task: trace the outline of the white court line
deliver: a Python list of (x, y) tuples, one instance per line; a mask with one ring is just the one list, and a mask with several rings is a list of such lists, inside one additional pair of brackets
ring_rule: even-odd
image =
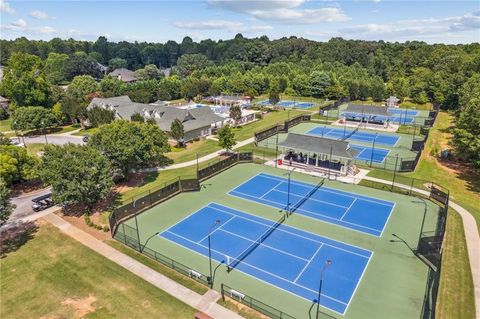
[(343, 221), (343, 219), (348, 212), (352, 207), (356, 201), (358, 199), (354, 199), (354, 200), (344, 213), (341, 217), (340, 220), (341, 221)]
[(262, 198), (273, 191), (277, 189), (276, 188), (280, 185), (284, 183), (283, 181), (282, 181), (278, 183), (273, 187), (269, 189), (271, 190), (269, 190), (260, 197), (261, 198)]
[[(323, 203), (338, 207), (343, 208), (348, 208), (348, 206), (344, 206), (329, 202), (318, 199), (313, 198), (313, 195), (306, 200), (309, 201), (311, 200), (316, 202)], [(303, 195), (297, 194), (299, 193), (290, 192), (290, 194), (295, 196), (303, 198), (303, 196), (305, 196), (305, 194)], [(288, 192), (282, 191), (277, 189), (274, 191), (286, 194), (288, 194)], [(315, 191), (314, 195), (316, 193)], [(262, 199), (264, 199), (263, 196)]]
[(299, 278), (310, 264), (322, 247), (323, 245), (322, 243), (318, 248), (314, 254), (307, 263), (295, 279), (294, 282), (295, 284)]
[[(236, 216), (232, 215), (232, 217), (227, 220), (227, 221), (216, 228), (215, 229), (200, 240), (197, 242), (199, 243), (206, 239), (207, 238), (218, 230), (222, 229), (221, 228), (232, 220), (236, 218)], [(209, 208), (213, 208), (213, 209), (215, 208), (211, 207)]]
[[(303, 261), (307, 262), (310, 260), (289, 253), (285, 251), (279, 249), (266, 244), (264, 244), (263, 242), (259, 244), (259, 246), (263, 246), (268, 248), (290, 256), (294, 258), (299, 259)], [(238, 237), (250, 242), (255, 243), (256, 241), (250, 239), (232, 232), (222, 229), (221, 230), (221, 231), (232, 235), (233, 236)], [(243, 251), (246, 251), (249, 247), (250, 249), (250, 246), (245, 250)], [(239, 255), (239, 256), (243, 254), (243, 252)]]
[[(371, 202), (377, 204), (391, 207), (394, 202), (390, 202), (386, 200), (373, 198), (368, 196), (331, 188), (326, 186), (322, 186), (319, 191), (327, 192), (347, 197), (360, 199)], [(314, 187), (314, 185), (309, 183), (303, 182), (298, 182), (292, 179), (291, 183), (294, 184), (306, 187)], [(265, 173), (260, 173), (262, 177), (269, 178), (275, 180), (283, 179), (283, 178), (275, 176), (270, 175)], [(377, 202), (381, 200), (383, 202)], [(390, 203), (392, 204), (385, 204)]]
[[(277, 275), (269, 272), (265, 270), (252, 265), (244, 261), (241, 262), (241, 263), (262, 272), (277, 278), (281, 280), (291, 284), (312, 292), (316, 293), (318, 292), (309, 288), (296, 283)], [(208, 249), (208, 247), (201, 244), (198, 244), (191, 240), (175, 233), (167, 231), (169, 233), (201, 247)], [(336, 299), (327, 295), (323, 295), (326, 297), (334, 301), (342, 304), (347, 306), (347, 303)], [(224, 256), (229, 256), (221, 252), (214, 249), (210, 250)], [(176, 244), (188, 249), (189, 248), (182, 245), (177, 242), (169, 240)], [(251, 274), (251, 276), (257, 279), (265, 282), (265, 281)], [(283, 289), (270, 282), (269, 284), (281, 289)], [(194, 250), (192, 250), (203, 256), (206, 256)], [(297, 296), (300, 296), (292, 292), (291, 292), (289, 292)], [(245, 273), (244, 271), (241, 272)]]
[[(329, 244), (325, 242), (319, 241), (315, 239), (306, 237), (302, 235), (283, 229), (279, 228), (276, 231), (284, 232), (297, 237), (313, 242), (317, 244), (323, 244), (327, 246), (353, 254), (357, 255), (361, 257), (368, 258), (368, 257), (352, 251)], [(233, 214), (229, 212), (219, 209), (213, 208), (226, 213), (233, 215), (237, 217), (248, 221), (254, 223), (269, 227), (270, 225), (242, 216)], [(349, 246), (357, 248), (363, 251), (372, 252), (364, 248), (347, 243), (341, 241), (328, 238), (324, 237), (326, 239), (335, 242), (343, 244)], [(305, 230), (301, 230), (301, 231), (312, 235), (317, 237), (321, 237), (319, 235), (309, 232)], [(294, 228), (290, 226), (286, 227)]]
[[(302, 208), (298, 208), (297, 211), (301, 211), (307, 214), (307, 218), (309, 214), (317, 216), (322, 216), (329, 219), (336, 221), (341, 221), (337, 218), (334, 218), (320, 213), (318, 212), (313, 212)], [(352, 225), (365, 229), (371, 230), (374, 231), (379, 232), (382, 230), (372, 228), (367, 226), (360, 225), (352, 222), (344, 221), (340, 222)], [(251, 200), (250, 201), (261, 204), (265, 205), (265, 206), (277, 208), (276, 206), (269, 205), (258, 201), (258, 198), (247, 194), (235, 191), (232, 193), (235, 193), (249, 197), (253, 197), (257, 200)], [(363, 233), (367, 233), (360, 230), (357, 230), (350, 227), (347, 227), (337, 223), (330, 223), (341, 227), (342, 227), (358, 231)], [(275, 204), (279, 204), (280, 203), (269, 200), (263, 198), (262, 201), (270, 202)], [(241, 198), (245, 200), (250, 200), (234, 194), (232, 195)], [(325, 221), (320, 218), (316, 218), (316, 220)], [(379, 237), (379, 236), (373, 234), (369, 234), (374, 236)], [(312, 218), (314, 217), (309, 216)]]

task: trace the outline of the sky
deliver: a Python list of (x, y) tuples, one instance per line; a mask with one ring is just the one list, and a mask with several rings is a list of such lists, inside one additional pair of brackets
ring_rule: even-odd
[(240, 0), (223, 0), (163, 1), (159, 0), (143, 1), (95, 1), (91, 0), (77, 1), (16, 1), (0, 0), (0, 39), (13, 39), (23, 36), (32, 39), (73, 38), (79, 40), (95, 40), (100, 36), (105, 36), (111, 41), (165, 42), (171, 39), (180, 42), (186, 35), (197, 41), (209, 38), (215, 40), (233, 38), (238, 32), (247, 37), (255, 37), (266, 35), (271, 39), (294, 36), (320, 41), (327, 41), (334, 36), (347, 39), (396, 41), (401, 42), (417, 40), (433, 43), (445, 43), (450, 44), (480, 42), (480, 1), (432, 1), (352, 0), (348, 1), (322, 0), (266, 0), (262, 1)]

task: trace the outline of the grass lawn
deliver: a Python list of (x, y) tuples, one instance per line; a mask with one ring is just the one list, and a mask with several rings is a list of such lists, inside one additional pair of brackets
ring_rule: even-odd
[(88, 129), (83, 129), (78, 132), (77, 132), (72, 135), (79, 136), (92, 135), (98, 131), (98, 128), (86, 128)]
[(141, 318), (192, 318), (195, 310), (93, 251), (60, 232), (52, 226), (45, 224), (38, 229), (31, 239), (24, 239), (22, 243), (0, 260), (1, 286), (1, 297), (0, 318), (13, 318), (137, 318), (141, 312)]
[(107, 240), (106, 243), (126, 255), (135, 259), (143, 264), (160, 273), (188, 288), (202, 295), (208, 291), (207, 287), (184, 275), (170, 268), (165, 266), (159, 262), (145, 256), (125, 245), (115, 240)]
[(188, 143), (187, 148), (173, 151), (165, 154), (166, 156), (174, 161), (174, 163), (180, 163), (189, 161), (195, 159), (197, 154), (201, 157), (208, 154), (212, 153), (221, 149), (217, 141), (206, 139), (204, 140), (201, 140), (196, 142)]
[(0, 121), (0, 132), (2, 132), (11, 131), (11, 123), (12, 121), (11, 116), (10, 118), (3, 120)]
[(295, 109), (295, 110), (276, 111), (265, 114), (263, 119), (233, 129), (237, 141), (242, 141), (247, 139), (253, 137), (254, 132), (262, 130), (274, 125), (282, 122), (288, 119), (288, 118), (292, 118), (301, 114), (309, 114), (309, 111), (304, 111)]
[(450, 208), (447, 223), (447, 230), (443, 247), (443, 256), (440, 285), (437, 303), (437, 311), (436, 315), (438, 319), (448, 319), (452, 318), (465, 319), (471, 319), (475, 318), (475, 311), (474, 294), (472, 278), (461, 217), (457, 213)]
[(27, 152), (31, 155), (38, 156), (38, 153), (43, 151), (44, 150), (45, 144), (41, 143), (30, 143), (32, 144), (27, 144)]

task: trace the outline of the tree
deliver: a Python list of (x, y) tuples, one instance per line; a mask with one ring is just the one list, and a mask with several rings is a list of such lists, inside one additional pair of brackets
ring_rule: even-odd
[(163, 160), (163, 153), (168, 152), (170, 149), (166, 135), (159, 129), (157, 125), (135, 122), (130, 122), (122, 120), (118, 120), (99, 128), (98, 132), (92, 135), (88, 143), (101, 152), (111, 161), (113, 167), (121, 172), (126, 178), (131, 170), (158, 164)]
[(88, 95), (98, 91), (99, 87), (96, 81), (92, 76), (88, 75), (81, 75), (75, 77), (72, 82), (68, 87), (67, 92), (67, 96), (71, 97), (83, 102), (86, 106), (87, 100)]
[(120, 68), (127, 68), (127, 62), (125, 59), (119, 58), (114, 58), (109, 60), (108, 65), (109, 70), (113, 71), (114, 70)]
[(52, 52), (48, 55), (47, 61), (46, 59), (44, 69), (47, 80), (54, 84), (59, 84), (67, 80), (70, 63), (69, 55)]
[(0, 94), (7, 97), (18, 106), (36, 105), (47, 106), (51, 104), (50, 98), (51, 90), (50, 85), (46, 79), (41, 60), (38, 56), (18, 52), (12, 54), (8, 61), (8, 66), (4, 69), (4, 73), (0, 88)]
[(235, 137), (234, 133), (229, 125), (225, 125), (225, 126), (219, 129), (218, 132), (218, 145), (223, 148), (227, 150), (227, 152), (231, 150), (234, 145), (236, 145)]
[(177, 145), (180, 146), (183, 144), (184, 135), (185, 135), (183, 123), (177, 118), (171, 123), (170, 132), (170, 134), (173, 139), (177, 141)]
[(61, 109), (64, 114), (70, 118), (70, 123), (76, 123), (77, 119), (80, 119), (81, 125), (84, 126), (84, 121), (87, 116), (87, 110), (85, 104), (81, 100), (74, 97), (66, 96), (63, 100), (61, 104)]
[(210, 62), (206, 56), (202, 54), (183, 54), (177, 61), (177, 69), (179, 74), (184, 77), (188, 76), (195, 71), (203, 70), (210, 65)]
[(47, 145), (43, 156), (39, 171), (39, 175), (43, 182), (52, 186), (52, 196), (55, 202), (64, 205), (85, 204), (90, 210), (97, 201), (106, 197), (110, 189), (113, 185), (112, 176), (112, 172), (109, 160), (97, 150), (88, 146), (77, 145), (69, 143), (63, 146), (51, 145)]
[(58, 126), (59, 123), (52, 110), (41, 107), (24, 107), (20, 108), (17, 108), (13, 114), (12, 119), (12, 129), (25, 132), (31, 130), (41, 130)]
[(310, 83), (312, 94), (313, 96), (318, 97), (324, 97), (325, 95), (325, 89), (329, 86), (331, 85), (331, 81), (330, 77), (326, 72), (322, 71), (313, 71), (310, 75)]
[(109, 76), (106, 76), (101, 80), (99, 84), (100, 90), (102, 94), (105, 98), (114, 97), (122, 95), (124, 88), (124, 84), (120, 79)]
[(462, 105), (456, 122), (456, 127), (454, 131), (454, 137), (453, 142), (457, 149), (458, 156), (463, 160), (471, 162), (475, 168), (480, 168), (480, 84), (475, 89), (474, 93), (469, 96), (470, 100), (464, 105)]
[(0, 145), (0, 178), (4, 180), (9, 185), (12, 183), (35, 178), (37, 175), (37, 169), (38, 159), (35, 157), (28, 154), (25, 148), (12, 145)]
[(7, 137), (4, 133), (0, 132), (0, 146), (3, 145), (11, 145), (11, 141), (10, 138)]
[(234, 105), (230, 107), (229, 113), (229, 117), (234, 120), (234, 126), (236, 126), (238, 121), (242, 118), (242, 111), (240, 106), (238, 105)]
[(148, 80), (157, 80), (163, 77), (163, 73), (158, 69), (156, 65), (152, 64), (148, 64), (142, 69), (136, 70), (135, 73), (136, 78), (141, 81)]
[(269, 103), (275, 106), (280, 102), (280, 97), (278, 91), (273, 90), (269, 92)]
[(111, 110), (105, 109), (97, 106), (97, 105), (93, 105), (95, 106), (89, 110), (87, 110), (87, 116), (89, 123), (91, 127), (97, 127), (104, 124), (108, 124), (112, 122), (115, 118), (115, 112)]
[(132, 113), (130, 120), (136, 122), (141, 122), (141, 123), (145, 122), (145, 118), (140, 114), (136, 112), (133, 115)]
[(0, 178), (0, 226), (4, 224), (9, 218), (15, 207), (16, 206), (12, 204), (10, 200), (10, 190), (8, 189), (6, 184), (4, 180)]

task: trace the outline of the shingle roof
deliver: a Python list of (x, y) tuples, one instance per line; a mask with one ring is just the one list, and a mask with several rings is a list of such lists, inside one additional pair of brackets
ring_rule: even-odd
[(284, 148), (292, 149), (297, 151), (310, 152), (320, 154), (324, 154), (329, 155), (332, 150), (332, 156), (350, 159), (353, 159), (359, 152), (356, 150), (351, 148), (348, 142), (344, 141), (325, 138), (314, 136), (303, 135), (301, 134), (289, 133), (286, 139), (278, 144), (280, 146)]
[(353, 104), (349, 103), (347, 107), (344, 111), (345, 112), (374, 115), (382, 115), (387, 116), (391, 115), (388, 112), (386, 107), (377, 106), (371, 105), (365, 105)]
[(126, 82), (132, 82), (137, 80), (134, 72), (125, 68), (118, 68), (120, 69), (116, 69), (108, 74), (110, 76), (119, 78), (121, 81)]
[(128, 96), (122, 96), (110, 98), (94, 98), (86, 109), (91, 109), (96, 106), (108, 108), (115, 111), (116, 115), (121, 119), (130, 120), (132, 115), (136, 113), (145, 116), (146, 111), (150, 117), (154, 118), (161, 130), (166, 131), (170, 131), (171, 123), (176, 119), (182, 120), (185, 132), (190, 131), (216, 123), (225, 120), (216, 114), (208, 106), (192, 109), (184, 109), (162, 105), (135, 103), (131, 101)]

